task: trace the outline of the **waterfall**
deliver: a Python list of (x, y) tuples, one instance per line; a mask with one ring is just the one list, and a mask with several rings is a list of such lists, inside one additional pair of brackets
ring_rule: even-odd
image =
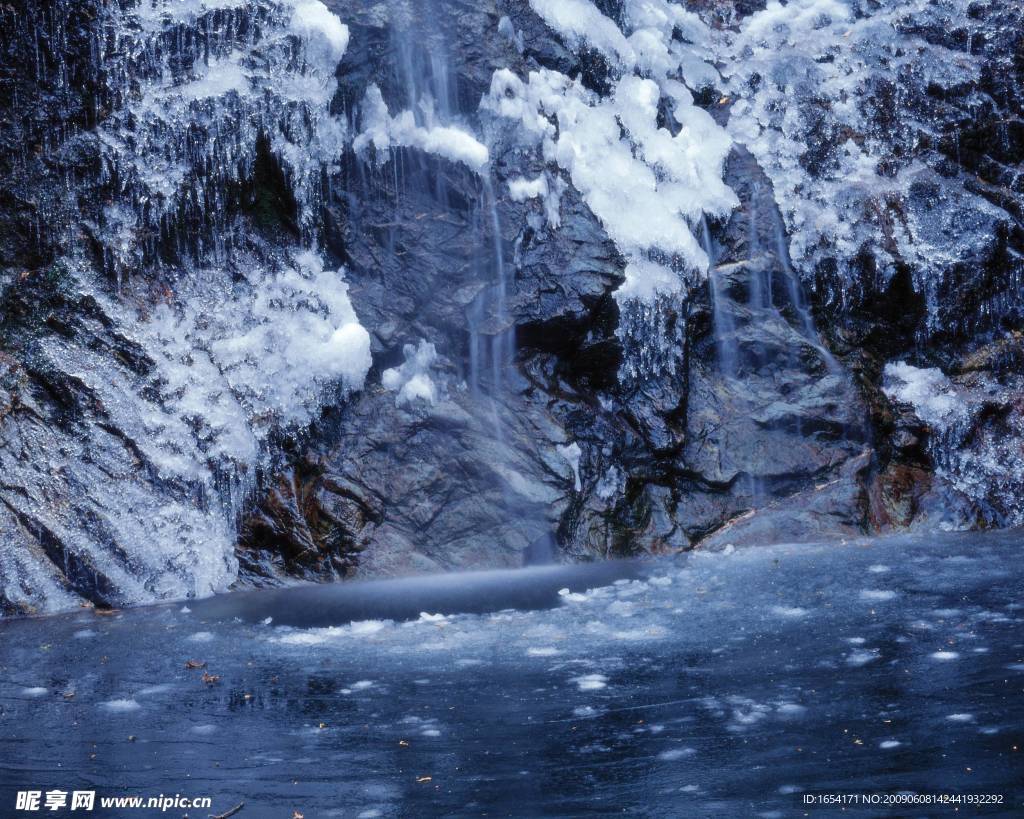
[(842, 372), (842, 367), (829, 350), (825, 347), (817, 330), (811, 310), (805, 298), (798, 274), (792, 267), (784, 224), (778, 211), (773, 209), (772, 218), (776, 257), (786, 285), (790, 304), (797, 317), (801, 334), (818, 352), (830, 373), (837, 374)]
[(719, 251), (714, 240), (706, 217), (702, 216), (701, 223), (701, 234), (702, 246), (709, 259), (708, 275), (709, 299), (712, 310), (713, 329), (719, 366), (723, 375), (728, 378), (735, 377), (738, 369), (739, 351), (736, 336), (736, 325), (734, 316), (726, 307), (727, 296), (723, 273), (717, 266)]

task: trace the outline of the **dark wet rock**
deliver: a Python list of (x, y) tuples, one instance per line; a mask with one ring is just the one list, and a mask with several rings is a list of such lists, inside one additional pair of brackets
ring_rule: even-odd
[(769, 541), (800, 543), (853, 538), (871, 531), (870, 510), (867, 481), (873, 453), (867, 451), (850, 459), (828, 479), (786, 497), (739, 515), (696, 545), (698, 549), (715, 551), (727, 548), (758, 545)]

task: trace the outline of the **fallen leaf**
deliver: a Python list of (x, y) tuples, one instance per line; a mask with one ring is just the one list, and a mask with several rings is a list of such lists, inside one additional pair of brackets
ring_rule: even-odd
[(205, 668), (207, 664), (206, 662), (190, 659), (185, 662), (185, 668), (188, 670), (200, 669)]
[(212, 675), (204, 671), (201, 679), (204, 684), (211, 685), (220, 682), (220, 675)]

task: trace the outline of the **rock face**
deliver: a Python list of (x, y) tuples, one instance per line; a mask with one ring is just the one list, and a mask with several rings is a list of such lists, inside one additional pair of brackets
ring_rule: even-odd
[[(231, 585), (418, 572), (836, 537), (894, 528), (1008, 526), (1024, 523), (1023, 280), (1024, 39), (1020, 8), (1009, 2), (865, 3), (801, 0), (788, 3), (577, 3), (581, 25), (564, 23), (546, 2), (296, 2), (190, 3), (175, 11), (56, 2), (4, 8), (0, 208), (0, 603), (8, 612), (208, 593)], [(698, 207), (676, 249), (624, 240), (621, 215), (645, 217), (634, 200), (600, 201), (600, 161), (622, 149), (666, 196), (720, 138), (728, 147), (715, 209)], [(617, 112), (596, 166), (580, 121), (605, 110)], [(658, 148), (694, 132), (692, 168)], [(665, 271), (638, 299), (637, 269)], [(639, 130), (649, 88), (657, 129)]]

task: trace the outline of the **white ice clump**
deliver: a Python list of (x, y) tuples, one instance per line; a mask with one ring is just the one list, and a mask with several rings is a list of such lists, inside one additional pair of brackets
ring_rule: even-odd
[(664, 751), (658, 754), (658, 759), (664, 761), (676, 761), (687, 757), (692, 756), (697, 752), (692, 748), (684, 748), (682, 749), (672, 749)]
[(404, 345), (405, 362), (398, 367), (385, 370), (382, 374), (382, 383), (385, 388), (397, 393), (395, 401), (397, 406), (408, 405), (421, 401), (431, 406), (437, 404), (439, 397), (439, 389), (431, 377), (430, 370), (438, 358), (435, 345), (421, 339), (418, 345)]
[(579, 493), (582, 489), (582, 485), (580, 465), (582, 455), (582, 451), (578, 443), (574, 442), (566, 445), (560, 445), (556, 447), (559, 454), (570, 466), (573, 474), (575, 491)]
[(947, 376), (937, 368), (919, 368), (901, 361), (886, 364), (883, 375), (883, 392), (891, 399), (911, 405), (920, 419), (930, 424), (942, 428), (956, 418), (965, 408), (958, 397), (954, 386)]
[(577, 686), (580, 691), (593, 691), (602, 689), (606, 687), (608, 679), (605, 675), (599, 674), (588, 674), (577, 677), (572, 680)]
[(171, 305), (159, 305), (143, 328), (148, 347), (164, 353), (160, 361), (166, 379), (168, 404), (176, 407), (184, 418), (195, 418), (204, 424), (220, 455), (244, 463), (254, 460), (263, 432), (257, 427), (248, 428), (247, 417), (266, 418), (285, 425), (303, 425), (311, 421), (326, 388), (336, 384), (347, 390), (360, 390), (370, 365), (370, 339), (353, 312), (341, 271), (326, 271), (319, 255), (304, 250), (296, 254), (292, 263), (275, 273), (254, 265), (248, 272), (247, 289), (238, 284), (224, 292), (212, 281), (208, 284), (203, 312), (198, 311), (199, 287), (193, 301), (183, 301), (176, 311)]
[(319, 0), (301, 0), (295, 6), (290, 25), (291, 30), (306, 42), (307, 57), (314, 59), (318, 64), (325, 67), (336, 66), (345, 54), (349, 41), (349, 29)]
[(847, 664), (856, 667), (862, 666), (879, 659), (881, 653), (876, 649), (859, 649), (850, 653), (846, 659)]
[(546, 172), (531, 180), (522, 176), (508, 181), (510, 197), (513, 201), (522, 202), (532, 199), (539, 199), (542, 203), (544, 208), (548, 226), (552, 229), (557, 229), (561, 222), (560, 207), (561, 197), (567, 186), (564, 180), (559, 176), (551, 176)]
[(871, 602), (885, 602), (893, 600), (897, 597), (897, 592), (890, 590), (883, 590), (868, 589), (860, 591), (859, 597), (862, 601)]
[(405, 111), (392, 118), (378, 85), (372, 83), (366, 90), (362, 104), (362, 130), (353, 140), (353, 147), (357, 153), (365, 154), (371, 146), (376, 152), (377, 161), (382, 163), (389, 158), (391, 147), (402, 147), (415, 148), (444, 158), (453, 162), (463, 163), (475, 171), (481, 172), (490, 160), (488, 148), (467, 131), (457, 127), (429, 122), (424, 125), (418, 125), (413, 111)]
[(560, 33), (571, 47), (577, 48), (584, 43), (615, 62), (631, 66), (637, 61), (633, 50), (616, 24), (588, 0), (530, 0), (530, 6), (552, 28)]

